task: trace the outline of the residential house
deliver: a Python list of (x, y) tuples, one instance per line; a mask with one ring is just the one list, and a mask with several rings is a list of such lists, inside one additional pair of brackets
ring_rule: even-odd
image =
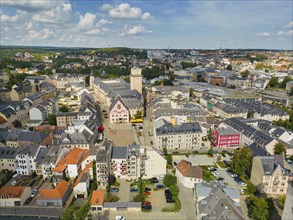
[(95, 190), (92, 192), (91, 205), (91, 212), (102, 211), (103, 209), (104, 199), (105, 195), (105, 191), (101, 190)]
[(87, 151), (79, 148), (74, 148), (63, 158), (59, 161), (56, 167), (52, 169), (53, 181), (55, 185), (63, 179), (63, 176), (66, 176), (70, 178), (74, 178), (78, 176), (81, 171), (81, 164), (84, 158), (84, 155), (86, 155)]
[(8, 147), (0, 147), (0, 171), (6, 170), (13, 171), (14, 173), (15, 169), (15, 159), (17, 154), (17, 150), (16, 148)]
[(77, 120), (77, 118), (78, 112), (63, 112), (65, 113), (61, 113), (57, 114), (56, 119), (58, 128), (59, 127), (66, 127), (73, 123), (73, 122)]
[(23, 175), (29, 175), (33, 173), (31, 172), (36, 172), (36, 159), (38, 155), (42, 148), (46, 148), (45, 146), (39, 145), (21, 145), (18, 150), (15, 158), (16, 170), (17, 173)]
[(240, 200), (240, 196), (237, 188), (227, 186), (215, 181), (208, 183), (203, 182), (201, 183), (196, 183), (194, 187), (194, 199), (195, 203), (196, 215), (198, 220), (220, 219), (233, 220), (237, 219), (238, 220), (245, 220), (244, 215), (241, 209)]
[(251, 176), (250, 180), (257, 188), (260, 192), (270, 195), (278, 195), (287, 193), (289, 176), (284, 166), (284, 160), (283, 156), (279, 155), (274, 156), (254, 157), (253, 160), (252, 167)]
[(16, 85), (13, 86), (11, 91), (10, 93), (10, 97), (11, 101), (20, 101), (27, 97), (28, 95), (36, 92), (34, 87), (27, 84), (19, 84), (18, 86)]
[(110, 173), (111, 170), (110, 165), (112, 151), (113, 143), (110, 141), (106, 140), (99, 148), (96, 157), (96, 177), (98, 182), (99, 180), (101, 188), (102, 187), (106, 187), (108, 184), (108, 177)]
[(215, 129), (212, 134), (212, 139), (213, 145), (214, 147), (223, 148), (238, 148), (240, 145), (240, 133), (234, 129), (230, 127), (225, 127), (227, 128), (221, 127), (219, 127)]
[(244, 109), (239, 108), (239, 107), (227, 104), (221, 103), (217, 103), (213, 105), (212, 111), (215, 115), (225, 119), (228, 118), (236, 117), (240, 117), (247, 118), (248, 111)]
[(150, 147), (141, 147), (140, 150), (140, 173), (143, 179), (149, 179), (156, 176), (164, 176), (166, 173), (167, 162), (165, 158), (158, 153), (154, 148)]
[(25, 202), (31, 195), (31, 187), (19, 186), (2, 186), (0, 190), (0, 207), (2, 207), (23, 206)]
[(93, 179), (93, 172), (92, 165), (93, 167), (93, 162), (90, 162), (82, 171), (79, 175), (74, 184), (73, 189), (74, 194), (75, 198), (84, 198), (88, 197), (89, 190), (90, 184), (90, 179)]
[(168, 151), (173, 151), (188, 150), (193, 151), (197, 149), (201, 149), (205, 147), (202, 146), (202, 137), (204, 136), (200, 125), (198, 122), (192, 123), (183, 123), (180, 125), (173, 125), (163, 120), (162, 122), (156, 122), (154, 128), (154, 146), (157, 148), (162, 149), (166, 147)]
[(36, 197), (37, 206), (46, 206), (63, 207), (68, 199), (72, 191), (72, 189), (69, 183), (64, 180), (63, 180), (53, 189), (44, 188), (40, 189), (38, 194)]
[(189, 162), (185, 160), (182, 160), (177, 164), (176, 169), (176, 175), (178, 179), (185, 187), (190, 188), (194, 188), (195, 183), (199, 183), (202, 182), (203, 178), (203, 171), (201, 167), (195, 166), (191, 166), (193, 165)]

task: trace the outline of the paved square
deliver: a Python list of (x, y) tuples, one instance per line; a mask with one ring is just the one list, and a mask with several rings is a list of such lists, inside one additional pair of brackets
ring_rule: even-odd
[(126, 146), (135, 143), (137, 143), (137, 137), (135, 136), (135, 132), (131, 125), (129, 124), (107, 124), (105, 128), (105, 137), (108, 139), (113, 141), (114, 142), (114, 146)]

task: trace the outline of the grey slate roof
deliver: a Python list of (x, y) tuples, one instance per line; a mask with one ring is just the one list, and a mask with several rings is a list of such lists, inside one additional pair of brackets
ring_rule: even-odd
[(199, 124), (200, 123), (183, 123), (180, 125), (173, 125), (169, 123), (164, 123), (166, 124), (156, 129), (156, 134), (159, 135), (177, 134), (181, 134), (194, 133), (198, 133), (202, 132), (202, 130)]
[(18, 141), (28, 141), (34, 143), (41, 143), (45, 139), (51, 134), (44, 132), (36, 132), (32, 131), (34, 132), (20, 132), (18, 139)]
[(235, 200), (239, 200), (240, 196), (238, 190), (235, 188), (229, 187), (214, 181), (210, 183), (204, 183), (206, 182), (195, 184), (195, 194), (199, 197), (205, 197), (201, 200), (196, 202), (198, 203), (199, 214), (205, 215), (201, 218), (207, 220), (214, 219), (239, 220), (243, 219), (244, 220), (244, 216), (241, 210), (240, 204), (235, 202)]
[(111, 158), (114, 159), (127, 159), (127, 147), (113, 147), (112, 150), (112, 154)]
[(3, 159), (15, 159), (18, 149), (17, 148), (9, 147), (1, 147), (0, 150), (0, 158)]

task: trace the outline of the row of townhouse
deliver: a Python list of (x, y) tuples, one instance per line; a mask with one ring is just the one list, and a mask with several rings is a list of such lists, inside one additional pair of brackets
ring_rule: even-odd
[(227, 119), (214, 130), (213, 135), (213, 142), (214, 146), (219, 147), (232, 147), (232, 138), (234, 142), (236, 147), (240, 145), (249, 146), (254, 149), (256, 147), (264, 149), (268, 154), (273, 155), (274, 153), (274, 147), (277, 142), (281, 143), (285, 145), (287, 155), (293, 155), (293, 133), (283, 128), (273, 125), (270, 121), (253, 119), (235, 118)]

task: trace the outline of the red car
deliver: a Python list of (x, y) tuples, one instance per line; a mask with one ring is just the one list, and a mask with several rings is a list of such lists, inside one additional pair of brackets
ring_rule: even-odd
[(105, 116), (106, 120), (108, 117), (109, 116)]
[(151, 192), (147, 191), (142, 194), (146, 195), (151, 195)]

